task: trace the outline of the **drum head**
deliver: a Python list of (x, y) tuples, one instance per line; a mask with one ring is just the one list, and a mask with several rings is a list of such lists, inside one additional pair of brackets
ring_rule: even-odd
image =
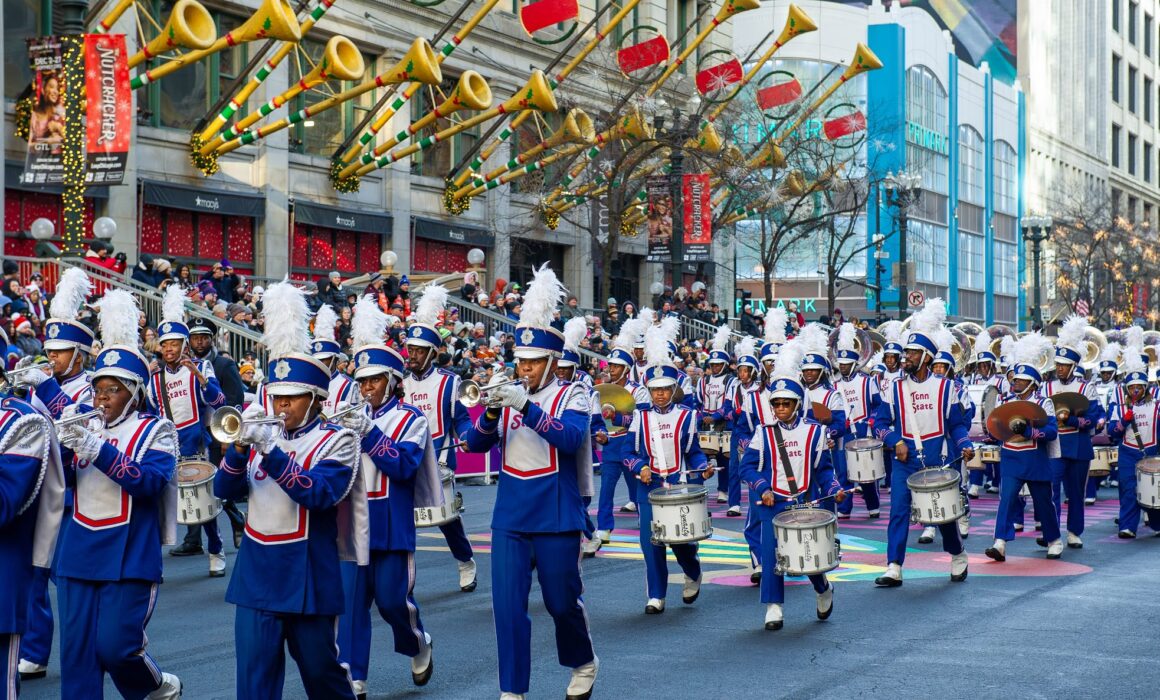
[(920, 470), (906, 479), (908, 487), (923, 490), (938, 490), (956, 482), (961, 479), (959, 472), (945, 468)]
[(649, 493), (650, 502), (656, 503), (679, 502), (687, 502), (707, 498), (707, 489), (702, 485), (682, 484), (667, 488), (663, 487), (655, 490)]
[(883, 448), (883, 441), (873, 438), (861, 438), (850, 441), (845, 444), (845, 449), (857, 452), (877, 450)]
[(197, 483), (210, 478), (214, 475), (216, 468), (211, 463), (200, 461), (187, 461), (177, 464), (177, 479), (179, 484), (188, 484)]
[(774, 518), (774, 523), (780, 526), (798, 529), (811, 528), (825, 525), (832, 522), (836, 522), (836, 517), (831, 511), (815, 508), (799, 508), (783, 511)]
[(1136, 466), (1137, 471), (1152, 474), (1160, 473), (1160, 457), (1153, 457), (1144, 459), (1138, 462)]

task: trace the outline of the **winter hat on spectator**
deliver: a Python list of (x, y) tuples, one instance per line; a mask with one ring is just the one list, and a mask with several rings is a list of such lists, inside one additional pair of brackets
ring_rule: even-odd
[(255, 299), (261, 299), (265, 292), (264, 287), (260, 286), (255, 286), (252, 290), (252, 294)]
[(232, 266), (230, 262), (227, 258), (223, 258), (220, 262), (221, 267), (225, 269), (232, 269)]
[(31, 322), (29, 318), (19, 313), (11, 315), (11, 322), (14, 331), (18, 333), (25, 330), (31, 330)]
[(163, 273), (168, 273), (171, 268), (171, 263), (167, 259), (161, 258), (156, 258), (153, 263), (153, 266), (156, 271)]
[(2, 271), (4, 275), (16, 274), (20, 270), (16, 262), (9, 260), (3, 261)]
[(399, 282), (400, 286), (405, 285), (409, 285), (410, 283), (408, 276), (404, 274), (405, 275), (402, 275)]
[(217, 291), (212, 282), (208, 280), (202, 280), (197, 286), (198, 291), (204, 296), (212, 293), (216, 295)]

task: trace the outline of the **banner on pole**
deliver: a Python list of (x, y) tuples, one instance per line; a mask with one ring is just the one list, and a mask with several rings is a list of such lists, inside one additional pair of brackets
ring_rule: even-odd
[(648, 208), (646, 221), (648, 233), (647, 262), (670, 262), (672, 253), (673, 207), (670, 178), (666, 175), (656, 175), (646, 178), (646, 188)]
[(91, 34), (85, 36), (84, 51), (87, 102), (86, 167), (85, 184), (110, 185), (123, 183), (132, 126), (132, 111), (126, 107), (131, 104), (125, 35)]
[(32, 38), (27, 40), (32, 75), (33, 99), (29, 123), (28, 149), (21, 181), (27, 184), (48, 185), (60, 185), (63, 181), (63, 146), (65, 123), (65, 94), (62, 44), (58, 36)]
[(710, 179), (708, 174), (684, 174), (682, 183), (683, 229), (683, 261), (688, 262), (706, 262), (711, 260), (712, 237), (710, 191)]

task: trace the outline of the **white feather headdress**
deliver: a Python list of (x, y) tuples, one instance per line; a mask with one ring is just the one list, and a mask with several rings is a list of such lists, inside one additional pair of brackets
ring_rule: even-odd
[(922, 308), (911, 317), (910, 330), (932, 335), (946, 322), (947, 312), (945, 301), (937, 296), (927, 300)]
[(902, 323), (896, 320), (891, 320), (884, 323), (882, 327), (882, 333), (887, 343), (901, 343), (903, 330)]
[(55, 293), (49, 305), (50, 318), (71, 321), (76, 320), (80, 309), (92, 291), (92, 284), (87, 274), (79, 268), (68, 268), (62, 274), (57, 284)]
[(355, 349), (367, 346), (381, 346), (384, 341), (386, 331), (392, 318), (383, 312), (373, 298), (364, 295), (359, 298), (355, 305), (351, 326), (352, 344)]
[(574, 317), (565, 323), (563, 332), (564, 336), (564, 348), (570, 350), (577, 351), (581, 343), (587, 335), (587, 324), (584, 318), (580, 317)]
[(884, 354), (882, 350), (879, 350), (872, 355), (867, 363), (867, 367), (871, 369), (883, 363), (883, 356)]
[(985, 330), (976, 336), (973, 340), (972, 357), (977, 358), (980, 353), (986, 352), (990, 352), (990, 346), (993, 339), (990, 336)]
[(736, 345), (734, 349), (737, 357), (739, 358), (745, 355), (755, 356), (756, 352), (756, 339), (751, 337), (742, 338)]
[(783, 344), (787, 341), (786, 331), (786, 327), (788, 323), (788, 313), (785, 307), (778, 306), (768, 310), (765, 318), (764, 335), (763, 333), (764, 341), (779, 344)]
[(166, 289), (162, 301), (162, 322), (166, 322), (185, 323), (185, 291), (177, 284), (170, 284)]
[(263, 316), (265, 320), (265, 330), (262, 341), (272, 359), (294, 354), (306, 353), (310, 346), (309, 322), (310, 312), (303, 291), (286, 280), (271, 285), (267, 288), (263, 297)]
[(313, 336), (315, 340), (335, 341), (336, 337), (336, 325), (338, 321), (338, 316), (332, 306), (324, 303), (319, 309), (314, 318), (314, 331)]
[(1115, 342), (1111, 342), (1106, 345), (1100, 356), (1100, 362), (1113, 362), (1118, 364), (1124, 351), (1124, 347), (1120, 344)]
[(112, 346), (122, 346), (137, 350), (139, 343), (139, 328), (140, 308), (135, 297), (127, 291), (119, 289), (107, 290), (99, 302), (99, 325), (101, 336), (102, 347), (106, 349)]
[(1124, 339), (1125, 353), (1133, 353), (1138, 356), (1143, 353), (1144, 342), (1143, 335), (1143, 328), (1139, 326), (1133, 325), (1124, 331)]
[(939, 352), (950, 352), (955, 341), (955, 337), (947, 327), (940, 327), (934, 331), (931, 335), (936, 347)]
[(841, 351), (851, 351), (855, 350), (855, 340), (857, 336), (857, 330), (852, 323), (847, 321), (842, 323), (839, 327), (836, 350)]
[(674, 317), (667, 317), (659, 324), (655, 324), (648, 327), (645, 333), (645, 353), (647, 364), (655, 367), (673, 364), (669, 350), (669, 343), (675, 341), (678, 336), (680, 328), (680, 321)]
[(1014, 336), (1008, 335), (1009, 336), (1004, 336), (1000, 342), (1000, 358), (1007, 358), (1009, 362), (1013, 362), (1013, 355), (1015, 347), (1015, 340)]
[(430, 285), (424, 291), (417, 303), (414, 313), (415, 322), (425, 325), (434, 326), (439, 322), (439, 315), (444, 311), (449, 295), (448, 290), (440, 285)]
[(776, 379), (788, 379), (801, 383), (801, 366), (803, 358), (809, 351), (803, 338), (799, 335), (779, 348), (776, 357), (773, 371), (768, 382), (772, 384)]
[(808, 323), (801, 331), (796, 338), (799, 342), (803, 354), (819, 354), (825, 357), (828, 353), (828, 334), (821, 326), (816, 323)]
[(638, 317), (623, 321), (613, 344), (615, 348), (619, 348), (630, 352), (634, 349), (634, 345), (643, 334), (646, 327), (644, 320)]
[(1012, 357), (1015, 364), (1027, 364), (1038, 367), (1037, 363), (1045, 354), (1050, 358), (1053, 345), (1051, 339), (1044, 336), (1039, 332), (1035, 331), (1026, 334), (1015, 341)]
[(728, 344), (731, 332), (730, 328), (726, 325), (721, 325), (716, 331), (711, 342), (711, 350), (716, 351), (725, 352), (728, 348)]
[(1056, 343), (1057, 347), (1066, 347), (1081, 353), (1086, 333), (1089, 324), (1086, 317), (1074, 314), (1067, 318), (1060, 329)]
[(544, 329), (548, 328), (553, 321), (555, 313), (566, 294), (566, 290), (554, 272), (546, 262), (542, 267), (534, 271), (532, 279), (525, 292), (518, 325)]

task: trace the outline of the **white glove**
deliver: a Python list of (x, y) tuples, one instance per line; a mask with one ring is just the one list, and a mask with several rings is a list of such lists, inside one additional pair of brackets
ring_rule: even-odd
[(251, 444), (259, 453), (264, 455), (269, 453), (277, 444), (280, 432), (280, 428), (275, 424), (261, 424), (253, 426), (255, 430), (251, 437)]
[(492, 397), (500, 406), (513, 408), (522, 411), (525, 405), (528, 401), (528, 394), (523, 382), (518, 382), (498, 387), (490, 392)]
[[(360, 408), (343, 415), (339, 420), (340, 424), (344, 427), (353, 431), (361, 438), (367, 434), (373, 426), (372, 422), (364, 409)], [(340, 402), (336, 408), (335, 414), (340, 413), (351, 408), (351, 404), (347, 402)]]
[(17, 375), (17, 385), (26, 386), (34, 388), (38, 386), (49, 378), (50, 374), (38, 369), (39, 370), (28, 371), (22, 372)]
[(269, 418), (264, 408), (259, 403), (254, 402), (242, 412), (243, 427), (241, 435), (237, 441), (242, 444), (255, 446), (263, 454), (269, 451), (277, 439), (279, 430), (277, 424), (257, 421)]
[(104, 442), (99, 436), (84, 427), (83, 423), (66, 426), (62, 430), (60, 441), (63, 446), (73, 451), (77, 459), (90, 462), (96, 459)]
[[(82, 434), (88, 432), (85, 422), (73, 422), (58, 428), (58, 441), (64, 445), (67, 441), (74, 441), (82, 439)], [(61, 414), (61, 420), (69, 419), (76, 415), (80, 412), (80, 404), (70, 404), (64, 408)]]

